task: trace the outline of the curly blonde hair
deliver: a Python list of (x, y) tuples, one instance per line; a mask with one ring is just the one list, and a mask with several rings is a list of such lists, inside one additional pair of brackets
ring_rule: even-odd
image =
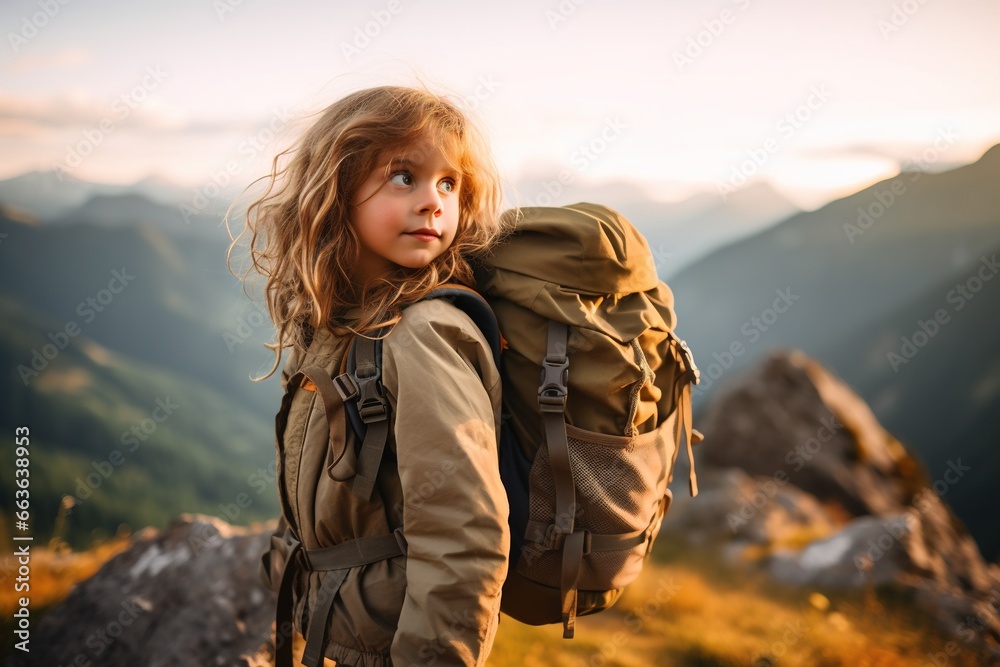
[[(273, 157), (271, 172), (253, 182), (266, 181), (265, 192), (246, 209), (246, 226), (229, 247), (227, 262), (231, 261), (233, 249), (244, 235), (250, 233), (249, 254), (251, 265), (242, 277), (245, 294), (248, 275), (255, 272), (266, 279), (265, 296), (269, 313), (277, 331), (275, 341), (265, 345), (276, 353), (274, 366), (260, 381), (277, 371), (284, 347), (307, 347), (315, 331), (324, 327), (337, 334), (369, 335), (400, 320), (403, 306), (417, 301), (443, 282), (456, 282), (472, 287), (474, 283), (471, 261), (483, 255), (508, 229), (500, 214), (503, 196), (501, 182), (482, 131), (454, 104), (427, 90), (386, 85), (354, 92), (327, 107), (296, 144)], [(388, 274), (357, 286), (349, 276), (360, 255), (361, 245), (351, 222), (351, 201), (386, 152), (402, 152), (424, 137), (437, 143), (461, 175), (458, 228), (452, 245), (423, 269), (398, 267)]]

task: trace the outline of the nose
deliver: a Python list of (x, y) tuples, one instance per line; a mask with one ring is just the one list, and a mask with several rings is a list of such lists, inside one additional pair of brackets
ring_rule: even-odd
[(431, 214), (436, 218), (441, 216), (443, 212), (441, 194), (435, 186), (432, 185), (422, 189), (416, 207), (418, 215), (423, 216)]

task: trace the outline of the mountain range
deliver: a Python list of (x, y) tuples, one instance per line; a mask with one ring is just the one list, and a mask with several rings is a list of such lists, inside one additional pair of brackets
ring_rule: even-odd
[[(984, 281), (962, 308), (948, 295), (978, 274), (1000, 248), (1000, 147), (994, 147), (975, 163), (942, 173), (905, 172), (814, 211), (801, 212), (764, 185), (732, 196), (724, 203), (710, 197), (674, 204), (655, 201), (638, 188), (616, 183), (594, 188), (567, 184), (550, 202), (600, 201), (621, 210), (648, 238), (661, 274), (674, 290), (680, 335), (688, 341), (702, 372), (696, 408), (751, 362), (776, 347), (799, 347), (843, 377), (872, 406), (880, 420), (924, 459), (932, 476), (945, 471), (949, 458), (963, 457), (974, 469), (947, 497), (991, 560), (1000, 548), (985, 509), (998, 499), (988, 484), (1000, 458), (990, 447), (1000, 411), (1000, 360), (996, 343), (999, 281)], [(53, 175), (36, 173), (0, 182), (0, 203), (13, 206), (0, 214), (0, 298), (5, 314), (0, 354), (7, 363), (6, 394), (19, 397), (0, 409), (0, 423), (16, 425), (29, 409), (49, 453), (66, 469), (52, 472), (48, 512), (119, 445), (116, 437), (168, 392), (192, 408), (183, 414), (235, 427), (189, 438), (180, 435), (180, 417), (164, 449), (178, 461), (193, 461), (224, 489), (188, 475), (189, 467), (151, 459), (142, 465), (145, 483), (165, 489), (195, 485), (165, 516), (181, 511), (220, 512), (257, 467), (273, 459), (273, 427), (269, 425), (279, 393), (276, 375), (258, 384), (248, 380), (270, 370), (274, 355), (262, 347), (273, 333), (265, 312), (249, 300), (224, 263), (229, 238), (219, 224), (219, 212), (206, 207), (201, 225), (179, 224), (178, 196), (192, 196), (155, 179), (111, 191), (77, 180), (53, 185)], [(128, 374), (152, 378), (160, 389), (139, 391), (139, 381), (104, 402), (112, 427), (97, 428), (102, 413), (92, 405), (94, 388), (123, 385)], [(72, 325), (79, 331), (37, 377), (18, 372)], [(79, 524), (112, 532), (118, 521), (137, 521), (121, 503), (88, 517), (78, 513)], [(921, 342), (921, 327), (941, 309), (949, 318), (907, 359), (906, 340)], [(520, 183), (521, 204), (544, 204), (530, 183)], [(99, 435), (81, 447), (72, 424)]]

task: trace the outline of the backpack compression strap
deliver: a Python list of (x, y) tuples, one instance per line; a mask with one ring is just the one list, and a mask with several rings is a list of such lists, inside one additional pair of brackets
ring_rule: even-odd
[[(693, 451), (693, 446), (701, 442), (704, 437), (702, 433), (693, 427), (691, 392), (691, 386), (700, 383), (700, 372), (694, 362), (693, 356), (687, 343), (679, 338), (671, 331), (668, 336), (676, 343), (685, 363), (685, 371), (678, 380), (675, 389), (679, 387), (679, 391), (676, 399), (677, 418), (674, 426), (674, 444), (679, 447), (683, 430), (687, 454), (689, 462), (689, 490), (691, 497), (696, 497), (698, 490)], [(667, 482), (672, 481), (673, 475), (672, 470)]]
[(546, 355), (542, 364), (543, 369), (538, 395), (538, 399), (553, 476), (556, 496), (554, 523), (556, 539), (562, 539), (561, 596), (561, 612), (564, 638), (574, 637), (577, 606), (577, 585), (584, 555), (586, 531), (574, 531), (575, 509), (575, 482), (570, 462), (565, 420), (565, 413), (568, 390), (568, 374), (569, 362), (567, 354), (568, 326), (549, 319)]
[(327, 640), (326, 634), (334, 600), (350, 569), (406, 554), (406, 543), (401, 530), (381, 535), (360, 537), (327, 548), (305, 549), (289, 525), (278, 540), (272, 539), (272, 544), (283, 557), (285, 564), (278, 590), (278, 601), (276, 613), (275, 667), (293, 667), (291, 618), (293, 614), (292, 589), (295, 571), (299, 568), (309, 571), (325, 571), (326, 574), (310, 609), (305, 648), (302, 657), (302, 663), (308, 667), (320, 667), (324, 662), (323, 654)]

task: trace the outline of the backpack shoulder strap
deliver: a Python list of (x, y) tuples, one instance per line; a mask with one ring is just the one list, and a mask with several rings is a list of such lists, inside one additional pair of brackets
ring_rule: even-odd
[[(388, 414), (389, 406), (381, 380), (383, 340), (356, 336), (352, 341), (347, 352), (346, 372), (336, 378), (338, 386), (356, 388), (356, 393), (349, 390), (343, 394), (349, 420), (362, 445), (359, 453), (357, 471), (352, 490), (359, 497), (368, 501), (371, 497), (388, 438)], [(467, 314), (484, 334), (499, 368), (502, 338), (495, 315), (486, 300), (474, 290), (460, 285), (452, 285), (433, 290), (424, 298), (446, 298)]]
[(354, 494), (363, 500), (370, 501), (388, 437), (389, 405), (381, 379), (381, 361), (382, 341), (358, 336), (353, 340), (348, 351), (347, 378), (338, 375), (338, 380), (353, 381), (353, 388), (357, 391), (347, 396), (356, 400), (345, 400), (348, 415), (354, 425), (358, 420), (362, 423), (363, 440), (358, 457), (356, 474), (352, 487)]

